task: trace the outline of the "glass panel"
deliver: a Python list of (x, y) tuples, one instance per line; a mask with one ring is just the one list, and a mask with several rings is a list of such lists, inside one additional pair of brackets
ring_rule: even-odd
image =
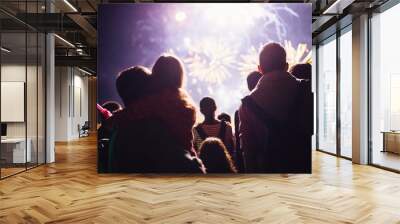
[[(29, 28), (26, 24), (0, 12), (1, 19), (9, 18), (6, 23), (0, 23), (1, 37), (1, 84), (2, 102), (0, 107), (2, 114), (2, 141), (0, 149), (0, 177), (3, 178), (10, 175), (45, 162), (45, 77), (44, 73), (45, 57), (45, 35)], [(38, 1), (1, 1), (0, 7), (24, 20), (24, 13), (45, 13), (45, 0)]]
[(1, 45), (3, 50), (1, 50), (1, 118), (3, 132), (1, 143), (1, 171), (2, 177), (8, 176), (24, 170), (26, 165), (26, 160), (30, 161), (30, 150), (26, 151), (26, 130), (25, 107), (26, 75), (26, 32), (3, 32), (1, 35)]
[(26, 101), (27, 105), (27, 134), (28, 150), (30, 147), (30, 159), (27, 164), (28, 168), (32, 167), (37, 165), (38, 156), (37, 152), (38, 148), (37, 134), (38, 130), (38, 109), (37, 105), (38, 91), (37, 85), (38, 81), (38, 69), (37, 65), (38, 61), (38, 51), (37, 47), (38, 43), (38, 37), (36, 32), (30, 32), (26, 34), (28, 39), (27, 44), (28, 44), (27, 49), (27, 80), (26, 84), (27, 88), (27, 97)]
[(340, 40), (340, 71), (340, 110), (341, 132), (341, 155), (347, 157), (352, 158), (352, 34), (351, 30), (341, 35)]
[[(29, 145), (31, 152), (30, 157), (31, 155), (30, 162), (27, 163), (27, 167), (29, 168), (37, 166), (38, 162), (38, 58), (38, 34), (36, 30), (32, 30), (28, 29), (27, 32), (27, 98), (27, 109), (27, 141)], [(27, 3), (26, 13), (38, 13), (39, 9), (38, 1), (33, 1)], [(33, 21), (34, 19), (30, 22), (36, 23), (39, 21)]]
[(45, 35), (39, 32), (38, 39), (39, 37), (38, 46), (38, 102), (38, 164), (42, 164), (45, 163), (45, 61), (46, 57), (45, 50)]
[(400, 20), (400, 5), (397, 5), (392, 8), (380, 14), (375, 15), (371, 20), (372, 30), (372, 53), (371, 57), (372, 61), (371, 88), (371, 119), (372, 123), (371, 127), (372, 147), (372, 163), (393, 169), (400, 170), (400, 100), (400, 68), (398, 64), (398, 54), (400, 51), (400, 45), (398, 41), (400, 37), (400, 33), (392, 27), (397, 27)]
[(336, 38), (327, 43), (319, 46), (318, 51), (318, 95), (318, 105), (319, 109), (318, 126), (318, 145), (319, 149), (332, 153), (336, 153)]

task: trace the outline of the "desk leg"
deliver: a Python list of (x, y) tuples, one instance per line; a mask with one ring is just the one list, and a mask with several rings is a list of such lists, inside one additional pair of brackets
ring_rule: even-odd
[(383, 150), (380, 152), (386, 152), (386, 135), (387, 134), (383, 133)]

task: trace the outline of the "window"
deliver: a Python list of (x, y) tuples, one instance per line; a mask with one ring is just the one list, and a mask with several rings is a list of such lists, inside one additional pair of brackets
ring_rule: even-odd
[(318, 149), (332, 153), (336, 153), (336, 117), (336, 79), (337, 75), (336, 70), (336, 41), (335, 36), (325, 43), (319, 45), (318, 52), (318, 125)]
[(352, 37), (351, 26), (344, 30), (340, 37), (340, 77), (340, 154), (345, 157), (352, 158)]
[(398, 41), (400, 38), (400, 33), (393, 27), (398, 27), (398, 21), (400, 21), (400, 4), (399, 4), (379, 14), (374, 15), (371, 19), (371, 78), (370, 119), (371, 121), (370, 132), (372, 144), (371, 153), (371, 163), (393, 169), (400, 170), (400, 82), (400, 71), (399, 60), (400, 44)]

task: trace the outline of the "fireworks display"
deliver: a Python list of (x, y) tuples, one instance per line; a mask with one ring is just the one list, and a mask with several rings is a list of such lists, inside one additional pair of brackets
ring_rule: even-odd
[(188, 71), (188, 75), (197, 79), (211, 84), (220, 84), (232, 75), (230, 72), (234, 67), (236, 59), (235, 57), (236, 53), (232, 47), (228, 46), (221, 40), (209, 40), (205, 39), (192, 45), (190, 42), (186, 43), (188, 52), (188, 56), (184, 58), (184, 63), (186, 64)]
[(289, 65), (289, 68), (294, 65), (300, 63), (302, 63), (311, 62), (312, 54), (310, 50), (308, 49), (306, 44), (299, 44), (296, 49), (293, 47), (291, 42), (289, 41), (285, 41), (284, 43), (284, 47), (286, 51), (287, 57), (287, 61)]
[(240, 55), (240, 59), (238, 63), (237, 61), (238, 70), (239, 70), (241, 75), (246, 76), (250, 73), (258, 69), (259, 54), (259, 50), (258, 50), (253, 46), (251, 46), (248, 51), (249, 52)]
[[(216, 100), (220, 112), (226, 112), (232, 115), (239, 105), (241, 99), (247, 92), (246, 76), (258, 68), (258, 55), (260, 47), (269, 41), (279, 42), (287, 50), (287, 59), (290, 66), (297, 63), (307, 62), (311, 60), (311, 6), (307, 4), (220, 3), (211, 3), (207, 4), (139, 4), (111, 8), (115, 11), (100, 14), (100, 21), (104, 20), (111, 24), (110, 18), (115, 20), (114, 24), (104, 30), (111, 40), (104, 41), (105, 44), (114, 43), (104, 54), (100, 54), (99, 68), (99, 76), (117, 73), (124, 68), (137, 64), (151, 67), (158, 56), (164, 53), (176, 55), (183, 61), (186, 73), (186, 82), (185, 87), (197, 104), (203, 96), (211, 96)], [(100, 99), (118, 99), (115, 90), (100, 92)], [(99, 78), (101, 89), (109, 89), (106, 82), (114, 82), (111, 78)], [(122, 52), (118, 55), (107, 55), (108, 50), (112, 52), (117, 51)], [(114, 63), (108, 63), (111, 57)], [(103, 49), (108, 47), (103, 45)]]
[[(289, 68), (294, 65), (300, 63), (311, 63), (312, 55), (312, 51), (307, 48), (307, 44), (301, 43), (296, 48), (292, 45), (291, 41), (284, 41), (283, 47), (285, 48), (287, 56), (287, 61), (289, 65)], [(247, 76), (251, 71), (257, 70), (259, 57), (259, 50), (253, 46), (249, 48), (248, 53), (240, 55), (241, 59), (237, 64), (239, 70), (241, 75)], [(259, 46), (260, 49), (263, 46)]]

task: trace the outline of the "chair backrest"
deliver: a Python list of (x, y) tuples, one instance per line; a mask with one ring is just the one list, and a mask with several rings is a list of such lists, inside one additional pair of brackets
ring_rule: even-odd
[(89, 129), (90, 127), (90, 125), (89, 121), (85, 121), (84, 126), (83, 124), (82, 129)]

